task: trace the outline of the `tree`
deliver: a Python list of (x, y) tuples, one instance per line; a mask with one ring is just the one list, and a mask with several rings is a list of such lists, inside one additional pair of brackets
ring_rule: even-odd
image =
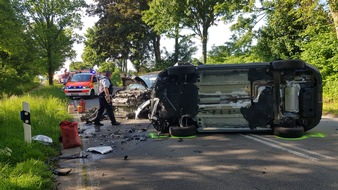
[(88, 64), (84, 63), (86, 62), (82, 62), (76, 61), (78, 62), (71, 62), (69, 66), (70, 71), (71, 70), (75, 70), (88, 69), (93, 67), (92, 65)]
[(23, 20), (19, 17), (20, 9), (17, 9), (18, 5), (15, 2), (7, 0), (0, 0), (0, 69), (0, 88), (2, 92), (6, 92), (7, 94), (11, 94), (11, 92), (17, 91), (16, 87), (20, 86), (20, 84), (27, 84), (32, 83), (35, 75), (40, 74), (40, 69), (39, 65), (32, 64), (38, 59), (37, 50), (34, 45), (34, 42), (31, 37), (24, 32)]
[(148, 9), (148, 0), (117, 0), (115, 1), (100, 1), (90, 10), (91, 14), (98, 15), (100, 18), (96, 24), (97, 30), (95, 33), (95, 43), (93, 43), (92, 47), (98, 55), (104, 56), (105, 60), (113, 61), (117, 64), (121, 63), (120, 68), (123, 72), (127, 72), (127, 60), (129, 60), (135, 65), (137, 69), (141, 67), (145, 60), (150, 57), (150, 50), (156, 46), (157, 35), (142, 21), (141, 11)]
[(337, 40), (338, 38), (338, 1), (336, 0), (328, 0), (329, 9), (333, 20), (334, 22), (334, 23), (336, 34)]
[(25, 0), (21, 1), (23, 11), (25, 12), (21, 15), (26, 19), (28, 33), (32, 36), (39, 50), (42, 63), (45, 67), (46, 71), (48, 74), (49, 84), (53, 86), (53, 73), (66, 59), (74, 56), (75, 52), (71, 50), (72, 46), (76, 39), (74, 38), (73, 29), (81, 27), (81, 17), (80, 12), (82, 7), (86, 6), (84, 0)]
[(85, 37), (86, 37), (84, 50), (82, 56), (82, 58), (85, 64), (87, 65), (91, 65), (91, 67), (94, 67), (96, 65), (98, 66), (105, 61), (105, 55), (100, 55), (98, 54), (99, 50), (97, 49), (95, 49), (96, 35), (97, 27), (94, 26), (93, 28), (88, 28), (86, 32)]
[[(178, 54), (179, 56), (179, 39), (180, 37), (179, 32), (182, 28), (182, 19), (183, 15), (181, 15), (182, 11), (178, 11), (182, 9), (181, 8), (177, 1), (158, 0), (154, 0), (149, 3), (149, 10), (142, 11), (142, 19), (151, 27), (152, 27), (155, 32), (160, 35), (165, 33), (167, 36), (175, 39), (175, 44), (173, 62), (171, 65), (179, 61)], [(161, 61), (160, 57), (161, 52), (155, 52), (157, 65), (158, 63), (159, 65)], [(155, 66), (158, 67), (158, 65)]]
[[(159, 32), (164, 31), (168, 31), (171, 29), (176, 32), (174, 34), (176, 41), (180, 28), (185, 28), (189, 29), (196, 35), (201, 39), (202, 45), (203, 62), (206, 63), (207, 59), (207, 50), (208, 34), (208, 30), (211, 26), (216, 24), (216, 21), (222, 17), (228, 19), (232, 19), (233, 15), (244, 7), (247, 6), (252, 6), (254, 1), (252, 0), (241, 1), (237, 0), (225, 1), (227, 0), (177, 0), (171, 1), (159, 0), (155, 0), (151, 5), (153, 9), (150, 13), (145, 13), (147, 22), (155, 28), (155, 30)], [(175, 44), (178, 45), (177, 40)], [(178, 47), (174, 48), (178, 50)]]
[[(238, 63), (249, 60), (256, 61), (273, 61), (277, 59), (302, 59), (313, 64), (320, 69), (322, 75), (325, 81), (330, 80), (335, 80), (337, 76), (338, 67), (336, 63), (338, 58), (337, 53), (337, 48), (338, 40), (333, 36), (336, 36), (335, 24), (331, 17), (329, 8), (327, 2), (320, 1), (306, 0), (268, 1), (262, 1), (262, 5), (249, 10), (244, 10), (242, 14), (237, 16), (237, 22), (231, 28), (234, 33), (230, 42), (226, 42), (224, 46), (214, 47), (211, 53), (210, 59), (219, 60), (230, 63)], [(264, 17), (266, 23), (257, 30), (253, 30), (256, 23)]]

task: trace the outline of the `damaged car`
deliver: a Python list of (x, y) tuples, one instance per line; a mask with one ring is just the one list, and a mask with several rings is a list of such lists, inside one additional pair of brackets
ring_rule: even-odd
[(160, 72), (154, 86), (151, 101), (151, 112), (149, 118), (157, 131), (170, 134), (174, 136), (186, 136), (193, 135), (198, 132), (238, 132), (269, 131), (278, 136), (290, 138), (296, 138), (302, 136), (304, 132), (313, 128), (320, 122), (322, 114), (322, 80), (321, 75), (317, 68), (301, 60), (278, 60), (273, 62), (203, 65), (178, 64)]
[(112, 99), (112, 104), (115, 110), (115, 117), (130, 119), (134, 118), (138, 119), (139, 118), (148, 119), (150, 100), (151, 88), (157, 78), (158, 72), (149, 73), (141, 76), (133, 77), (122, 77), (123, 88), (117, 91)]

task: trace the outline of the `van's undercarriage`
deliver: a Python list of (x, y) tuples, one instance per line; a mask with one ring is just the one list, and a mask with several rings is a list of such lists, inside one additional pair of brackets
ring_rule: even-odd
[(322, 83), (319, 71), (314, 67), (299, 60), (289, 60), (287, 61), (276, 61), (272, 63), (256, 63), (232, 65), (227, 64), (221, 65), (202, 65), (198, 66), (188, 65), (180, 65), (171, 67), (160, 73), (153, 90), (151, 120), (158, 131), (167, 132), (172, 127), (174, 132), (188, 130), (183, 128), (190, 128), (190, 135), (193, 131), (208, 132), (241, 131), (250, 130), (273, 130), (277, 135), (293, 137), (301, 136), (304, 132), (313, 128), (320, 122), (322, 111)]

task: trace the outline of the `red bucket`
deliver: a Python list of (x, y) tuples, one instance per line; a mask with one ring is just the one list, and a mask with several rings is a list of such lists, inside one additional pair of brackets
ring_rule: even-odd
[(63, 147), (64, 149), (76, 147), (81, 146), (81, 141), (80, 137), (78, 133), (78, 124), (77, 122), (63, 121), (59, 124), (62, 134), (62, 141)]

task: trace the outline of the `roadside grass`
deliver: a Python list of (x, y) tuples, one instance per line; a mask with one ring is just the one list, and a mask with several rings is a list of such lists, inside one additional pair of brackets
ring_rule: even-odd
[(331, 81), (326, 81), (324, 86), (323, 87), (323, 115), (326, 114), (330, 114), (336, 116), (338, 115), (338, 81), (336, 80), (329, 80)]
[[(25, 94), (21, 96), (6, 96), (1, 99), (0, 110), (0, 189), (55, 189), (54, 184), (54, 177), (52, 170), (55, 164), (51, 159), (60, 154), (61, 148), (61, 144), (58, 139), (61, 133), (59, 123), (64, 120), (69, 120), (73, 117), (68, 114), (66, 109), (67, 99), (61, 90), (61, 85), (45, 86)], [(39, 135), (45, 135), (53, 139), (53, 145), (47, 145), (34, 141), (30, 145), (24, 141), (24, 136), (23, 123), (20, 118), (20, 113), (23, 101), (30, 103), (32, 132), (32, 136)]]
[(334, 95), (329, 95), (323, 94), (323, 115), (329, 115), (338, 116), (338, 99), (337, 99), (338, 97), (332, 96)]

